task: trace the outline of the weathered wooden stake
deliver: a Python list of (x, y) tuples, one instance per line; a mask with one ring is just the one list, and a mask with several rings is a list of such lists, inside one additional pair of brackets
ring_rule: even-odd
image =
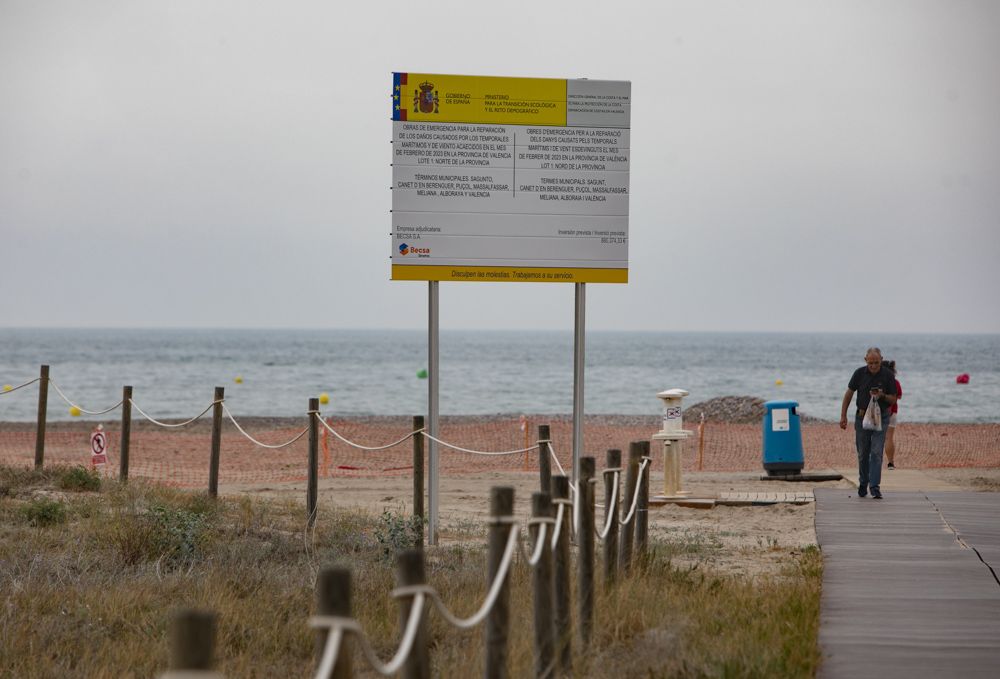
[(41, 469), (44, 464), (44, 457), (46, 426), (47, 408), (47, 400), (49, 380), (49, 365), (41, 365), (40, 369), (39, 390), (37, 417), (36, 437), (35, 460), (35, 469)]
[(209, 473), (209, 487), (208, 491), (210, 496), (217, 497), (218, 491), (218, 482), (221, 446), (221, 433), (223, 413), (222, 405), (224, 400), (224, 387), (215, 387), (212, 424), (210, 468)]
[(319, 437), (317, 415), (319, 408), (319, 398), (310, 398), (308, 402), (308, 460), (307, 483), (307, 495), (306, 499), (307, 509), (307, 524), (311, 527), (315, 524), (317, 509), (318, 481), (318, 457)]
[(128, 480), (129, 470), (130, 438), (131, 422), (131, 410), (132, 386), (123, 386), (121, 430), (120, 437), (119, 472), (119, 481), (124, 482)]
[(594, 601), (595, 512), (595, 491), (593, 482), (596, 466), (594, 457), (585, 456), (580, 458), (580, 476), (577, 482), (577, 496), (579, 505), (579, 522), (577, 538), (578, 546), (578, 576), (579, 622), (581, 640), (584, 646), (588, 645), (592, 637)]
[[(344, 568), (328, 568), (320, 572), (317, 582), (317, 614), (323, 616), (352, 617), (351, 586), (351, 572)], [(352, 660), (350, 645), (346, 643), (349, 632), (345, 631), (331, 675), (322, 679), (349, 679), (352, 675)], [(329, 633), (328, 629), (319, 629), (316, 633), (316, 663), (320, 663)]]
[[(424, 507), (424, 476), (425, 472), (424, 437), (422, 433), (413, 435), (413, 514), (415, 521), (415, 547), (423, 547), (425, 514)], [(424, 416), (413, 416), (413, 431), (416, 432), (424, 429)]]
[(570, 570), (571, 566), (570, 542), (573, 508), (570, 498), (570, 482), (568, 476), (556, 475), (552, 477), (553, 501), (562, 501), (563, 513), (558, 540), (554, 547), (554, 586), (555, 612), (554, 619), (556, 654), (560, 668), (567, 677), (572, 673), (572, 655), (571, 582)]
[[(430, 662), (426, 624), (428, 603), (425, 598), (424, 609), (421, 616), (412, 650), (401, 671), (401, 676), (405, 679), (430, 679)], [(424, 553), (422, 549), (414, 549), (402, 552), (397, 556), (399, 586), (421, 585), (426, 584)], [(402, 597), (401, 601), (400, 614), (400, 626), (401, 634), (405, 633), (405, 627), (409, 617), (413, 602), (413, 597)]]
[(169, 669), (173, 672), (196, 671), (207, 671), (212, 669), (214, 658), (214, 647), (216, 623), (215, 613), (193, 610), (182, 610), (174, 615), (170, 628), (170, 640)]
[(604, 471), (605, 493), (605, 526), (610, 520), (610, 527), (603, 543), (605, 587), (610, 587), (615, 581), (617, 574), (618, 540), (619, 517), (618, 504), (612, 504), (612, 499), (617, 482), (617, 478), (612, 470), (621, 468), (621, 449), (609, 449), (606, 454), (606, 467)]
[[(624, 494), (622, 500), (622, 515), (627, 515), (631, 510), (637, 487), (639, 465), (641, 460), (641, 447), (638, 442), (631, 442), (629, 447)], [(628, 574), (631, 569), (636, 522), (636, 513), (632, 511), (632, 516), (626, 525), (622, 526), (619, 544), (619, 557), (620, 569), (623, 574)]]
[[(649, 490), (652, 463), (650, 458), (641, 479), (637, 509), (635, 541), (636, 559), (641, 568), (646, 568), (648, 556)], [(639, 442), (642, 457), (649, 458), (650, 454), (650, 441), (646, 440)]]
[[(507, 663), (510, 617), (509, 572), (507, 573), (493, 608), (487, 615), (485, 623), (485, 637), (486, 653), (484, 677), (488, 679), (505, 679), (509, 676)], [(493, 521), (489, 526), (487, 587), (491, 586), (499, 569), (512, 526), (503, 519), (513, 517), (514, 489), (510, 487), (492, 487), (490, 497), (490, 511)]]
[(540, 485), (540, 491), (544, 493), (551, 493), (551, 461), (549, 444), (550, 440), (550, 425), (538, 425), (538, 442), (539, 446), (538, 450)]
[[(539, 562), (532, 568), (532, 579), (534, 610), (534, 627), (535, 663), (536, 677), (545, 678), (553, 676), (555, 667), (554, 661), (553, 574), (552, 551), (550, 542), (552, 533), (550, 525), (545, 533), (546, 541), (542, 548)], [(552, 517), (552, 508), (551, 495), (547, 493), (532, 493), (532, 514), (534, 518)], [(537, 524), (531, 528), (533, 541), (537, 543), (541, 528)]]

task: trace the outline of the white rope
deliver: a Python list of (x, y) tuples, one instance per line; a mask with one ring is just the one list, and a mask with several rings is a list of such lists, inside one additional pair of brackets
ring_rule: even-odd
[(0, 395), (11, 393), (28, 386), (38, 381), (42, 378), (37, 377), (27, 382), (12, 388), (0, 391)]
[(480, 451), (463, 448), (449, 443), (429, 434), (423, 430), (419, 430), (425, 437), (438, 443), (448, 448), (461, 452), (472, 454), (490, 456), (498, 456), (509, 455), (526, 452), (539, 448), (538, 444), (530, 447), (515, 450), (495, 452), (485, 451)]
[(564, 509), (567, 504), (573, 504), (571, 500), (561, 498), (553, 499), (553, 503), (557, 504), (558, 506), (553, 534), (551, 543), (552, 549), (556, 549), (561, 532), (564, 516)]
[(441, 599), (439, 593), (431, 587), (426, 585), (420, 586), (404, 587), (394, 590), (394, 595), (413, 594), (421, 592), (427, 595), (444, 618), (453, 626), (462, 629), (469, 629), (478, 625), (487, 616), (494, 606), (501, 590), (510, 567), (513, 555), (519, 540), (519, 529), (516, 525), (512, 525), (502, 558), (493, 581), (483, 602), (478, 611), (468, 618), (463, 619), (456, 616), (449, 610)]
[(363, 653), (371, 666), (375, 671), (384, 676), (390, 676), (398, 672), (408, 658), (415, 640), (421, 615), (423, 611), (425, 596), (422, 592), (417, 592), (414, 597), (403, 638), (396, 653), (388, 663), (382, 663), (364, 636), (358, 633), (357, 637)]
[(597, 531), (597, 536), (602, 540), (606, 538), (616, 517), (617, 511), (617, 504), (619, 480), (619, 471), (615, 470), (613, 473), (614, 478), (611, 501), (607, 504), (609, 508), (607, 512), (606, 523), (603, 530)]
[(640, 466), (637, 476), (634, 493), (630, 509), (625, 518), (620, 521), (622, 526), (629, 524), (632, 519), (637, 507), (638, 499), (642, 484), (642, 478), (645, 470), (649, 462), (649, 458), (644, 458)]
[[(315, 675), (316, 679), (328, 679), (331, 675), (339, 653), (341, 642), (343, 638), (344, 630), (344, 626), (330, 624), (330, 630), (325, 643), (321, 661)], [(311, 619), (309, 623), (316, 623), (327, 620), (327, 618), (318, 616)]]
[[(557, 455), (552, 445), (551, 441), (548, 441), (548, 448), (552, 458), (554, 461), (561, 475), (566, 476), (567, 475), (564, 469), (561, 465)], [(578, 491), (577, 490), (572, 483), (569, 487), (572, 495)], [(541, 445), (542, 441), (538, 444)]]
[(530, 566), (533, 567), (537, 565), (542, 557), (543, 549), (546, 545), (547, 525), (554, 523), (554, 519), (550, 517), (536, 517), (528, 520), (528, 525), (539, 525), (539, 531), (535, 543), (533, 553), (529, 556), (525, 555), (522, 550), (522, 554)]
[(410, 433), (395, 442), (381, 446), (365, 446), (354, 442), (344, 437), (331, 427), (321, 416), (318, 412), (312, 413), (324, 427), (331, 433), (343, 442), (355, 448), (371, 451), (375, 451), (384, 450), (400, 444), (423, 430), (417, 430)]
[(70, 406), (78, 409), (83, 413), (90, 415), (99, 415), (104, 414), (116, 409), (122, 405), (123, 400), (119, 400), (116, 404), (106, 409), (98, 411), (92, 411), (85, 409), (68, 399), (55, 382), (50, 379), (49, 382), (63, 400)]
[(173, 428), (185, 426), (199, 419), (213, 407), (217, 403), (221, 403), (224, 401), (214, 401), (199, 414), (196, 416), (184, 422), (178, 423), (167, 423), (156, 420), (147, 414), (131, 399), (128, 400), (134, 408), (144, 417), (152, 423), (162, 427), (168, 427)]
[(224, 403), (223, 404), (223, 409), (225, 413), (243, 436), (258, 446), (269, 449), (278, 449), (286, 447), (296, 442), (304, 435), (308, 432), (308, 426), (293, 438), (285, 443), (274, 445), (266, 444), (256, 439), (245, 431), (240, 425)]

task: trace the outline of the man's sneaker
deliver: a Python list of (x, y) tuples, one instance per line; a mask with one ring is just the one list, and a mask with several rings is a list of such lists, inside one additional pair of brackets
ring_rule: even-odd
[(858, 492), (858, 497), (863, 498), (867, 496), (867, 490), (859, 487)]
[(887, 469), (895, 469), (895, 467), (894, 463), (890, 461), (887, 465)]
[(873, 489), (872, 494), (873, 499), (880, 500), (884, 498), (879, 490), (874, 490)]

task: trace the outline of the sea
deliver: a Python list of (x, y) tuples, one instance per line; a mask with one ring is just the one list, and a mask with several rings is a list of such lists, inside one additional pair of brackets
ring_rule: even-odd
[[(0, 329), (0, 389), (17, 386), (38, 376), (41, 364), (50, 365), (50, 379), (72, 403), (91, 411), (103, 410), (120, 400), (123, 385), (133, 385), (133, 401), (147, 414), (158, 419), (194, 417), (212, 402), (215, 386), (224, 387), (227, 406), (235, 416), (301, 416), (306, 411), (309, 398), (327, 394), (330, 402), (320, 408), (328, 416), (411, 415), (427, 412), (427, 333), (421, 330), (60, 329)], [(688, 389), (687, 405), (728, 395), (797, 401), (800, 413), (827, 420), (839, 420), (840, 403), (852, 371), (862, 365), (866, 346), (879, 345), (885, 357), (895, 359), (904, 396), (900, 403), (900, 419), (923, 422), (1000, 422), (1000, 335), (797, 333), (689, 333), (588, 331), (585, 352), (585, 413), (593, 414), (654, 415), (661, 412), (657, 392), (673, 388)], [(442, 415), (565, 414), (572, 413), (574, 344), (572, 331), (440, 331), (440, 410)], [(37, 409), (36, 385), (0, 393), (0, 421), (34, 421)], [(48, 420), (71, 420), (70, 407), (53, 388), (49, 391)], [(93, 421), (115, 421), (117, 412), (82, 417)], [(956, 375), (968, 373), (969, 384), (956, 384)]]

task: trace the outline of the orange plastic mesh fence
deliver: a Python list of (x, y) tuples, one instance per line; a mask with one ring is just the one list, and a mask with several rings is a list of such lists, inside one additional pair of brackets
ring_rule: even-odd
[[(202, 421), (183, 430), (165, 430), (134, 422), (130, 445), (130, 476), (182, 487), (207, 487), (211, 437), (209, 422)], [(1000, 424), (935, 424), (905, 423), (896, 429), (896, 465), (911, 468), (956, 467), (1000, 467)], [(308, 436), (283, 449), (271, 450), (256, 446), (227, 423), (222, 434), (219, 484), (254, 484), (304, 480), (307, 474)], [(321, 477), (412, 475), (413, 443), (410, 439), (384, 451), (360, 451), (323, 432), (320, 427), (319, 468)], [(531, 419), (526, 437), (518, 418), (458, 418), (443, 418), (438, 438), (465, 448), (486, 451), (512, 450), (536, 444), (536, 425), (546, 420)], [(761, 425), (708, 423), (704, 429), (703, 469), (707, 471), (755, 471), (761, 469)], [(834, 423), (808, 423), (802, 425), (806, 470), (849, 468), (855, 463), (854, 430), (843, 431)], [(658, 427), (658, 419), (592, 416), (585, 421), (586, 454), (596, 456), (599, 468), (604, 466), (605, 451), (610, 448), (627, 449), (630, 441), (649, 440)], [(450, 475), (491, 471), (538, 471), (538, 450), (501, 456), (483, 456), (460, 452), (441, 446), (439, 457), (441, 474)], [(90, 465), (90, 425), (84, 422), (50, 426), (45, 443), (45, 464)], [(380, 417), (329, 421), (343, 437), (373, 447), (392, 442), (411, 432), (411, 417)], [(34, 465), (35, 435), (33, 424), (0, 424), (0, 464), (24, 467)], [(242, 423), (249, 433), (264, 443), (277, 444), (290, 440), (305, 427), (305, 420), (257, 425)], [(550, 420), (552, 444), (565, 471), (570, 471), (572, 425), (568, 418)], [(106, 427), (109, 460), (103, 471), (107, 476), (118, 476), (120, 433), (116, 423)], [(683, 468), (690, 471), (697, 468), (698, 436), (696, 425), (692, 437), (683, 444)], [(661, 456), (653, 445), (653, 471), (663, 468)]]

